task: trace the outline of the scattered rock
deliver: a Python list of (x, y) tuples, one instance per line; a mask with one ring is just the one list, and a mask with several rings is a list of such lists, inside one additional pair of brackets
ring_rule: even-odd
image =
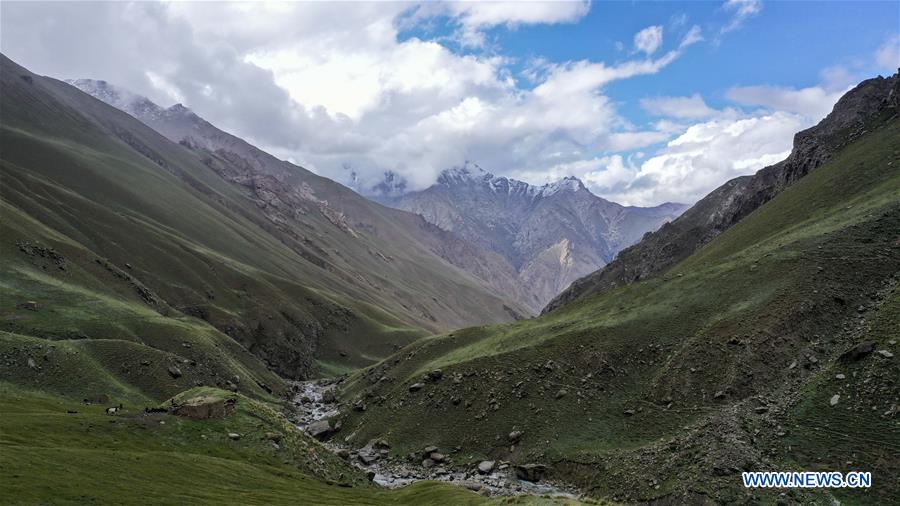
[(377, 453), (366, 451), (360, 451), (357, 456), (358, 460), (362, 463), (367, 466), (372, 464), (376, 462), (381, 456)]
[(483, 461), (478, 464), (477, 469), (480, 474), (489, 474), (494, 470), (495, 466), (495, 461)]
[(832, 396), (829, 402), (831, 406), (833, 406), (837, 405), (840, 399), (840, 395), (836, 394)]
[(623, 414), (627, 416), (632, 416), (636, 414), (635, 410), (631, 409), (627, 409), (623, 411)]
[(725, 397), (725, 392), (723, 391), (718, 391), (714, 394), (714, 398), (716, 399), (720, 399)]
[(890, 351), (886, 350), (878, 350), (876, 353), (886, 358), (892, 358), (894, 355)]
[(328, 389), (330, 390), (325, 390), (322, 394), (322, 402), (328, 404), (336, 402), (337, 400), (336, 396), (332, 389)]

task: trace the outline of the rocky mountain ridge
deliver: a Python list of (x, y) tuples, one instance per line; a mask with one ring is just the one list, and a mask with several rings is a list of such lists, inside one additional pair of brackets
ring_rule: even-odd
[(445, 170), (439, 176), (435, 184), (424, 190), (406, 193), (398, 197), (381, 199), (385, 204), (421, 215), (430, 223), (457, 234), (478, 246), (495, 252), (505, 258), (516, 272), (517, 280), (527, 298), (518, 300), (535, 309), (540, 308), (576, 279), (608, 263), (623, 248), (638, 241), (645, 233), (678, 216), (686, 206), (670, 203), (651, 208), (626, 207), (601, 198), (591, 193), (579, 179), (570, 176), (544, 185), (533, 185), (522, 181), (495, 175), (472, 162), (467, 162), (462, 166)]
[(896, 115), (900, 101), (900, 73), (887, 78), (881, 76), (864, 81), (846, 94), (835, 105), (832, 112), (817, 125), (795, 134), (792, 153), (783, 161), (760, 170), (755, 175), (738, 177), (727, 182), (702, 199), (676, 219), (650, 234), (639, 243), (621, 252), (615, 260), (600, 270), (575, 281), (571, 287), (553, 299), (543, 311), (551, 311), (581, 297), (610, 290), (628, 284), (659, 275), (690, 255), (826, 161), (838, 150), (868, 132), (868, 124), (884, 115)]

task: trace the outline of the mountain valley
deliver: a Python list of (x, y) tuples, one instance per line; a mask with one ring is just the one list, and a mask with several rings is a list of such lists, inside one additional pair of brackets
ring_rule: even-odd
[[(375, 200), (268, 153), (218, 128), (181, 104), (167, 108), (105, 81), (46, 78), (0, 55), (0, 413), (0, 500), (32, 504), (133, 503), (300, 504), (892, 504), (900, 494), (900, 289), (900, 74), (866, 80), (846, 92), (819, 124), (797, 133), (786, 160), (725, 183), (691, 206), (669, 203), (647, 208), (623, 206), (598, 197), (573, 176), (540, 187), (491, 173), (470, 162), (442, 172), (433, 186)], [(872, 471), (877, 484), (869, 489), (751, 489), (740, 484), (744, 470)]]

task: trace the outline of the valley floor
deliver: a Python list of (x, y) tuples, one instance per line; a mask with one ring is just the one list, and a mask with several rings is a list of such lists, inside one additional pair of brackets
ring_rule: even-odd
[[(396, 489), (425, 481), (444, 482), (492, 496), (512, 496), (533, 495), (576, 500), (581, 499), (582, 495), (578, 489), (569, 485), (545, 481), (533, 482), (516, 478), (515, 467), (506, 462), (493, 462), (489, 471), (480, 472), (477, 468), (454, 466), (448, 456), (445, 462), (438, 462), (427, 467), (420, 464), (408, 462), (414, 455), (405, 461), (387, 458), (389, 452), (384, 441), (373, 441), (358, 450), (339, 443), (339, 437), (323, 443), (338, 455), (342, 455), (356, 467), (373, 475), (373, 482), (385, 488)], [(314, 424), (323, 422), (339, 413), (333, 397), (336, 385), (332, 381), (312, 380), (296, 383), (297, 394), (293, 400), (299, 414), (293, 420), (301, 430), (309, 430)], [(332, 395), (328, 403), (326, 391)]]
[[(193, 420), (162, 412), (146, 412), (143, 406), (126, 404), (115, 416), (106, 414), (107, 404), (86, 404), (0, 384), (0, 474), (0, 501), (4, 504), (81, 504), (97, 502), (113, 504), (283, 504), (353, 505), (372, 504), (562, 504), (568, 501), (525, 496), (490, 499), (460, 487), (429, 481), (418, 482), (392, 491), (376, 486), (298, 431), (293, 435), (274, 410), (240, 395), (235, 413), (223, 419)], [(271, 440), (279, 433), (279, 443)]]

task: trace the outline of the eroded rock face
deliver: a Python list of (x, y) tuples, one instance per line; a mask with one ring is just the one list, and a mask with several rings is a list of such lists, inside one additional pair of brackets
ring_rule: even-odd
[(869, 125), (886, 115), (895, 114), (900, 102), (900, 73), (888, 78), (879, 77), (864, 81), (840, 99), (830, 114), (817, 125), (796, 134), (791, 154), (783, 161), (760, 170), (755, 175), (738, 177), (727, 182), (702, 199), (676, 219), (644, 237), (641, 242), (620, 252), (617, 258), (601, 269), (574, 282), (571, 287), (554, 298), (544, 309), (544, 314), (583, 296), (605, 292), (615, 288), (659, 275), (686, 258), (727, 229), (773, 198), (786, 188), (831, 158), (833, 154), (868, 131)]

